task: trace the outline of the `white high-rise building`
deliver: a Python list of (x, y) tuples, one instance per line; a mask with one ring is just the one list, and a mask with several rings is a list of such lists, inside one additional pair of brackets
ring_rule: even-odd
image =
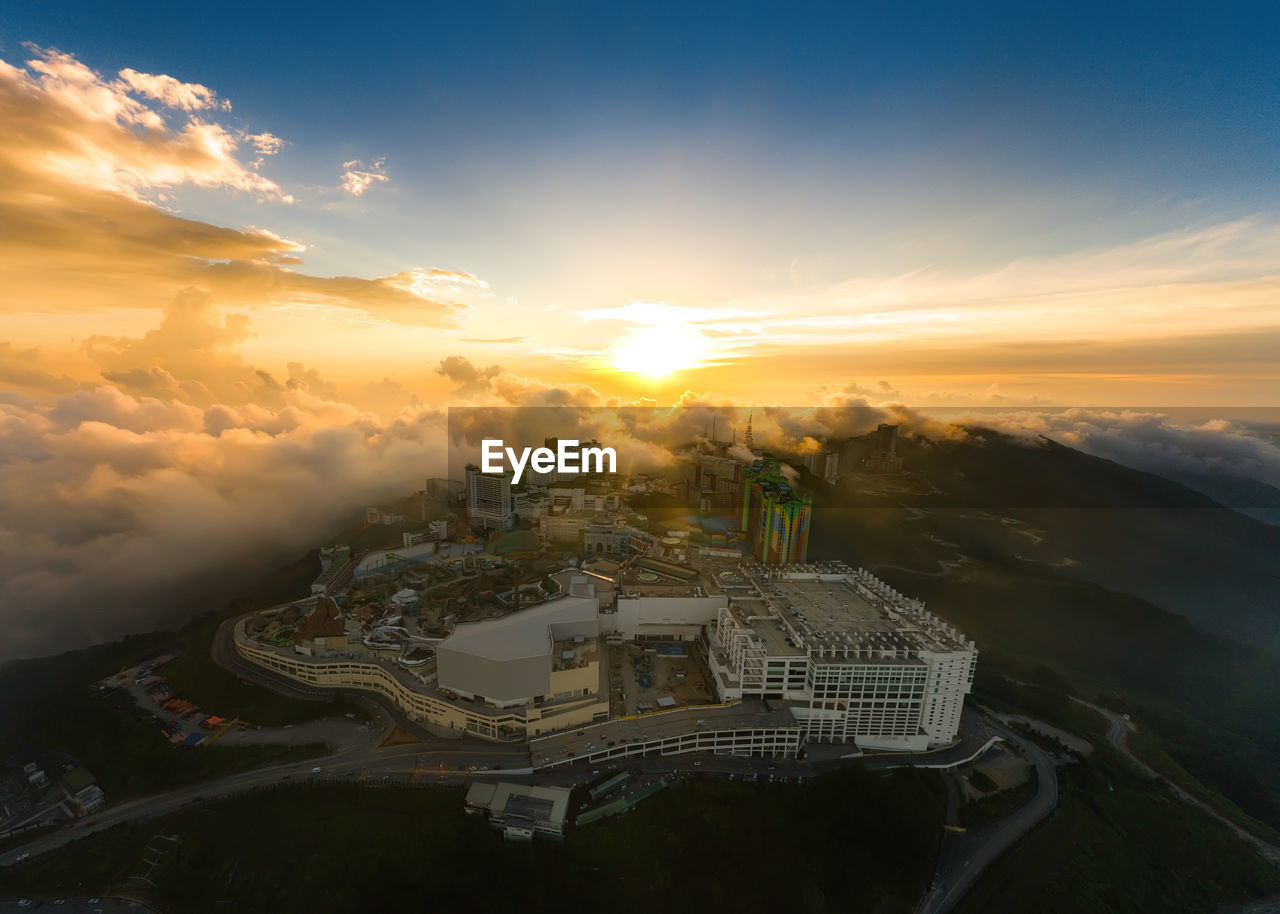
[(867, 572), (836, 565), (776, 569), (759, 566), (745, 571), (755, 586), (732, 594), (708, 632), (710, 666), (722, 701), (756, 696), (783, 701), (803, 726), (808, 741), (852, 743), (868, 748), (918, 751), (956, 739), (965, 695), (971, 691), (977, 656), (976, 646), (950, 625), (925, 610), (921, 602), (905, 598)]
[(510, 476), (506, 474), (484, 474), (474, 465), (466, 465), (466, 478), (467, 511), (472, 528), (507, 530), (512, 526), (515, 515)]

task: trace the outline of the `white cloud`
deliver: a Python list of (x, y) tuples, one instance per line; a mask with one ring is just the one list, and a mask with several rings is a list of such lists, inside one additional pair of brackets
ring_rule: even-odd
[[(209, 88), (167, 77), (124, 70), (119, 80), (108, 80), (68, 53), (28, 46), (35, 56), (20, 67), (0, 61), (0, 108), (5, 114), (5, 135), (0, 146), (0, 165), (45, 179), (67, 180), (83, 187), (137, 195), (183, 184), (246, 191), (265, 198), (291, 202), (291, 196), (240, 158), (241, 146), (247, 142), (261, 154), (263, 144), (272, 145), (264, 133), (251, 138), (238, 129), (218, 123), (206, 116), (227, 108)], [(159, 104), (159, 108), (135, 97), (135, 93)]]
[(359, 197), (374, 184), (386, 182), (390, 180), (384, 169), (385, 158), (378, 158), (367, 169), (359, 159), (342, 163), (341, 188), (352, 195)]
[(193, 111), (216, 108), (230, 111), (230, 102), (218, 99), (214, 91), (200, 84), (182, 82), (171, 76), (142, 73), (127, 67), (119, 73), (121, 82), (134, 92), (161, 102), (169, 107), (186, 111)]

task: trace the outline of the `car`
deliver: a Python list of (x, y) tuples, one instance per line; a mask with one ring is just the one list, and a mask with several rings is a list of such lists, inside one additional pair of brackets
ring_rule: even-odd
[(32, 905), (32, 900), (23, 898), (18, 901), (18, 907), (28, 907)]
[(703, 764), (701, 760), (695, 760), (694, 763), (695, 766), (700, 766)]
[(322, 772), (322, 767), (317, 766), (312, 768), (312, 772), (313, 774)]
[(93, 904), (100, 903), (101, 899), (97, 897), (93, 897), (88, 899), (88, 903)]
[(26, 852), (20, 854), (16, 859), (17, 862), (21, 862), (29, 858), (30, 854)]

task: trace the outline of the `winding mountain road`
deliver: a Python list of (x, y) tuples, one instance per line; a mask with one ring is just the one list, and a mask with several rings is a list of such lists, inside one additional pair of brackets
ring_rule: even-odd
[(1221, 814), (1206, 803), (1163, 776), (1136, 756), (1128, 746), (1128, 735), (1137, 729), (1135, 724), (1124, 719), (1121, 714), (1074, 697), (1074, 701), (1093, 710), (1105, 718), (1108, 723), (1107, 739), (1110, 745), (1124, 756), (1141, 771), (1154, 778), (1162, 778), (1171, 791), (1181, 800), (1200, 809), (1229, 828), (1239, 837), (1257, 849), (1260, 855), (1275, 865), (1280, 866), (1280, 848), (1260, 838)]
[(987, 724), (1010, 744), (1019, 748), (1036, 767), (1038, 778), (1037, 792), (1032, 799), (1010, 815), (982, 830), (961, 835), (948, 834), (944, 841), (933, 886), (917, 908), (917, 914), (943, 914), (953, 908), (989, 866), (1000, 856), (1020, 840), (1057, 807), (1059, 795), (1055, 761), (1036, 745), (989, 719)]

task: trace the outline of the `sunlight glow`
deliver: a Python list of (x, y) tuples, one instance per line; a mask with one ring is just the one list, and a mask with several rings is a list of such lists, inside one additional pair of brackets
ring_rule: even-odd
[(700, 332), (684, 323), (673, 322), (663, 325), (655, 325), (635, 330), (623, 345), (612, 350), (612, 362), (615, 370), (640, 374), (654, 378), (664, 377), (678, 371), (700, 367), (708, 354), (708, 341)]

